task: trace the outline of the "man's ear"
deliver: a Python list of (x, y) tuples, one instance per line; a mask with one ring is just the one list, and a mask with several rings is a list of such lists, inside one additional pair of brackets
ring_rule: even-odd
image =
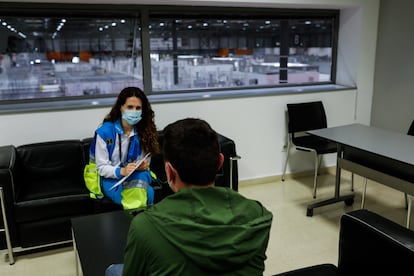
[(177, 172), (176, 171), (170, 162), (166, 161), (164, 165), (165, 165), (165, 170), (167, 178), (167, 181), (171, 189), (175, 192), (176, 192), (175, 185), (176, 176)]
[(221, 153), (219, 153), (218, 168), (219, 170), (221, 168), (224, 162), (224, 155)]
[(167, 177), (167, 181), (170, 182), (171, 177), (173, 173), (173, 168), (170, 162), (167, 161), (164, 163), (166, 175)]

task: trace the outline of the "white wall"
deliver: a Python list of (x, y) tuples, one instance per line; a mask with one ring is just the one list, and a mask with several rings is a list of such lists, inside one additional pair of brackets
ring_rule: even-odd
[[(225, 5), (230, 2), (232, 6), (258, 6), (277, 7), (284, 6), (324, 8), (341, 8), (340, 44), (337, 76), (340, 83), (344, 84), (355, 85), (358, 89), (330, 92), (269, 96), (176, 103), (152, 104), (156, 114), (156, 122), (158, 129), (162, 129), (166, 124), (185, 117), (196, 117), (205, 119), (220, 133), (233, 139), (236, 143), (237, 152), (242, 158), (239, 162), (239, 179), (245, 180), (281, 175), (285, 154), (282, 149), (286, 139), (285, 112), (286, 103), (321, 99), (325, 105), (329, 127), (355, 122), (369, 124), (373, 91), (373, 79), (379, 6), (379, 0), (366, 0), (362, 1), (344, 0), (331, 1), (313, 0), (308, 1), (304, 0), (290, 1), (286, 0), (232, 1), (180, 1), (175, 3), (210, 5)], [(94, 131), (110, 108), (97, 108), (97, 109), (0, 115), (0, 145), (10, 144), (19, 145), (29, 143), (59, 139), (82, 138), (91, 136)], [(307, 155), (297, 153), (289, 163), (293, 171), (311, 170), (314, 162), (309, 158), (303, 158)], [(334, 155), (325, 160), (325, 165), (334, 166)], [(116, 3), (144, 3), (144, 1), (124, 1)], [(87, 1), (91, 3), (109, 3), (114, 1)], [(153, 0), (152, 3), (171, 3)]]
[(414, 110), (413, 106), (414, 98), (414, 84), (413, 71), (414, 57), (412, 53), (414, 46), (414, 36), (412, 36), (412, 12), (414, 8), (414, 1), (406, 0), (381, 0), (381, 6), (378, 41), (376, 60), (375, 79), (374, 83), (375, 91), (375, 96), (372, 106), (372, 117), (371, 122), (373, 126), (389, 129), (403, 133), (407, 133), (408, 129), (414, 118)]

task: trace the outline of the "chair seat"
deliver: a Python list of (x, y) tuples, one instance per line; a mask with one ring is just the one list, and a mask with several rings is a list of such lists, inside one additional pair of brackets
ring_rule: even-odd
[[(294, 137), (292, 141), (296, 147), (297, 146), (308, 148), (315, 150), (316, 150), (317, 154), (322, 154), (333, 153), (337, 152), (337, 144), (333, 142), (331, 142), (325, 139), (320, 138), (316, 136), (312, 136), (308, 135), (306, 136)], [(297, 148), (299, 149), (297, 150), (305, 150), (303, 149)]]

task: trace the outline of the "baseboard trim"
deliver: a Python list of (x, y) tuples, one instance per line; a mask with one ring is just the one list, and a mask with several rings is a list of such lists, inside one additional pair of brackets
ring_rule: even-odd
[[(37, 246), (27, 247), (14, 247), (12, 251), (13, 257), (13, 258), (29, 254), (41, 252), (45, 251), (58, 249), (66, 247), (73, 246), (73, 241), (71, 240), (66, 240), (68, 241), (64, 241), (47, 244)], [(0, 254), (4, 254), (4, 260), (5, 262), (9, 262), (9, 257), (10, 257), (8, 253), (7, 248), (3, 249), (0, 249)], [(17, 261), (15, 260), (14, 264)]]
[[(241, 180), (239, 182), (239, 187), (242, 186), (248, 186), (257, 185), (265, 183), (282, 181), (282, 175), (272, 175), (274, 176), (269, 176), (257, 178)], [(309, 170), (309, 171), (296, 172), (290, 173), (285, 175), (285, 179), (294, 179), (313, 176), (314, 175), (314, 171), (313, 170)], [(319, 171), (320, 174), (335, 174), (336, 172), (336, 166), (331, 166), (333, 167), (329, 167), (321, 168)]]

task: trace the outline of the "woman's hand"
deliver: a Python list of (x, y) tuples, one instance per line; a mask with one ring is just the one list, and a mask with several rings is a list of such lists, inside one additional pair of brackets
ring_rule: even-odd
[(149, 168), (149, 164), (148, 160), (143, 160), (139, 167), (135, 169), (136, 165), (136, 163), (128, 163), (126, 167), (121, 168), (121, 175), (124, 176), (128, 175), (130, 173), (135, 170), (136, 171), (141, 171), (148, 170)]
[(135, 170), (140, 171), (148, 170), (149, 168), (149, 163), (147, 159), (143, 160), (139, 167)]

